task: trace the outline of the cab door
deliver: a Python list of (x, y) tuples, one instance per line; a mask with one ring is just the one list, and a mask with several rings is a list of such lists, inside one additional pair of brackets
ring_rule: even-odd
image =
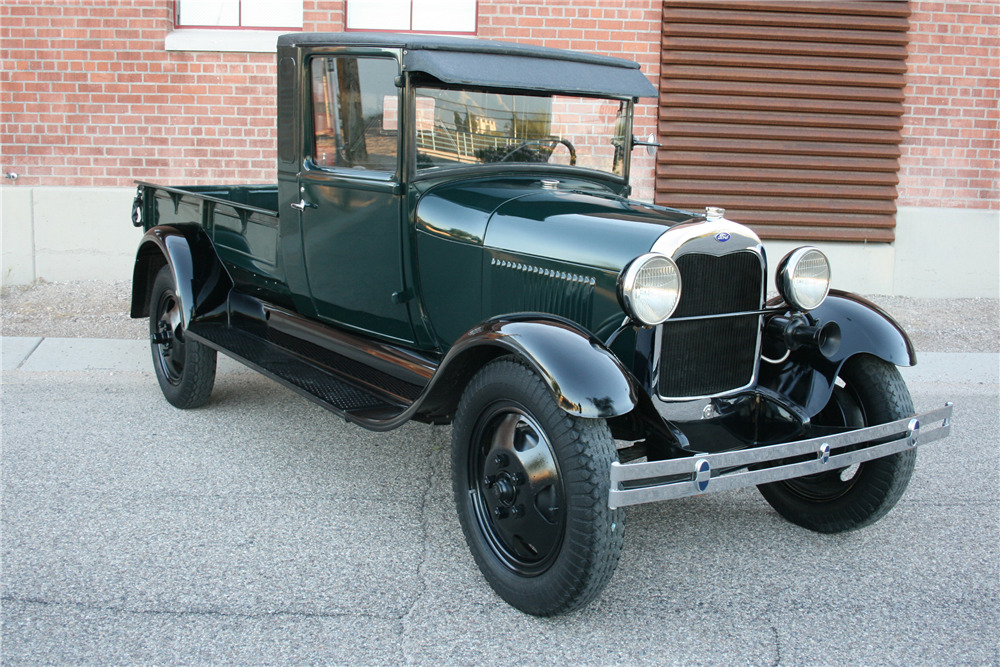
[(405, 221), (399, 163), (400, 151), (398, 122), (399, 92), (394, 83), (399, 74), (398, 60), (388, 54), (340, 54), (314, 54), (307, 63), (309, 84), (306, 120), (306, 157), (298, 177), (300, 201), (291, 205), (300, 210), (304, 262), (311, 298), (319, 319), (379, 336), (408, 342), (414, 339), (405, 297), (406, 287), (402, 262)]

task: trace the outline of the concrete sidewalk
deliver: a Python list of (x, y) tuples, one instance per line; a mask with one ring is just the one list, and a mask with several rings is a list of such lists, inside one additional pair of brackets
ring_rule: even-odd
[[(81, 371), (101, 370), (135, 372), (153, 372), (148, 341), (141, 340), (111, 339), (13, 337), (0, 337), (0, 356), (3, 371), (36, 372)], [(908, 384), (938, 383), (953, 384), (996, 385), (1000, 379), (1000, 355), (993, 353), (955, 353), (927, 352), (918, 354), (918, 366), (900, 369)], [(253, 372), (240, 364), (220, 354), (219, 373)]]
[[(3, 371), (42, 372), (75, 371), (103, 371), (146, 372), (152, 373), (153, 369), (149, 343), (145, 340), (118, 339), (17, 337), (0, 337), (0, 360)], [(252, 370), (220, 354), (219, 372), (252, 372)]]

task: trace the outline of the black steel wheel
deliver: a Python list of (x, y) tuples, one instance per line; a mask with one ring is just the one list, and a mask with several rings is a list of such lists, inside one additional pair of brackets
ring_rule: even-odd
[(169, 266), (164, 266), (157, 274), (150, 292), (150, 340), (155, 373), (161, 389), (168, 402), (179, 408), (196, 408), (207, 402), (214, 385), (217, 357), (216, 351), (185, 337), (180, 305)]
[[(848, 531), (872, 524), (894, 507), (906, 489), (914, 468), (916, 451), (911, 450), (838, 470), (758, 486), (768, 503), (786, 519), (796, 524), (815, 531), (829, 533)], [(817, 424), (831, 426), (864, 427), (901, 419), (913, 415), (913, 404), (907, 388), (894, 365), (869, 355), (859, 355), (850, 359), (841, 370), (838, 383), (829, 402), (813, 421)]]
[(466, 389), (459, 406), (453, 430), (452, 467), (454, 493), (459, 517), (469, 548), (488, 583), (508, 604), (533, 615), (551, 615), (579, 608), (597, 596), (613, 574), (622, 547), (624, 512), (608, 508), (609, 470), (617, 451), (604, 420), (574, 418), (559, 408), (546, 384), (529, 368), (511, 357), (491, 362), (478, 373)]

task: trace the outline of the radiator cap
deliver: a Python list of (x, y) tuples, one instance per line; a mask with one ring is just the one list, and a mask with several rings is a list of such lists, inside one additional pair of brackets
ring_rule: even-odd
[(723, 218), (725, 214), (725, 209), (720, 207), (705, 207), (705, 215), (706, 219), (711, 220), (717, 220)]

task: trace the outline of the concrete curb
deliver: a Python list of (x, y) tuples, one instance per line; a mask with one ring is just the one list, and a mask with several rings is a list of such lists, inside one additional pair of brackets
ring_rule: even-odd
[[(148, 340), (114, 339), (0, 337), (0, 361), (4, 372), (36, 372), (101, 371), (146, 372), (152, 373), (153, 369)], [(219, 373), (253, 371), (221, 354), (219, 361)]]
[[(110, 339), (13, 337), (0, 337), (0, 356), (3, 371), (35, 372), (90, 371), (152, 372), (148, 341), (142, 340)], [(1000, 355), (993, 353), (928, 353), (918, 354), (919, 363), (916, 367), (900, 369), (904, 379), (911, 385), (934, 383), (970, 385), (995, 385), (1000, 383)], [(240, 364), (221, 355), (219, 363), (219, 372), (253, 372)]]

